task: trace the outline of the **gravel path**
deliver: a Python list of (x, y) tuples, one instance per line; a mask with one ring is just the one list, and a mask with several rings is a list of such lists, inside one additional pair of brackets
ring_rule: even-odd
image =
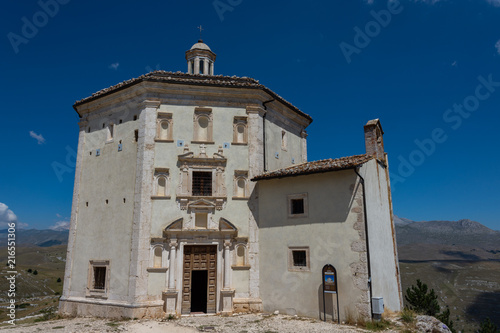
[(183, 333), (206, 332), (249, 333), (290, 333), (305, 332), (309, 333), (336, 332), (346, 333), (351, 332), (367, 332), (367, 331), (344, 325), (337, 325), (330, 322), (323, 322), (315, 319), (281, 315), (246, 314), (231, 317), (211, 316), (201, 316), (183, 317), (177, 320), (167, 321), (144, 320), (114, 321), (104, 319), (86, 318), (79, 318), (65, 319), (28, 324), (21, 324), (11, 327), (1, 327), (0, 331), (16, 333), (37, 332), (70, 333), (116, 332), (143, 333)]

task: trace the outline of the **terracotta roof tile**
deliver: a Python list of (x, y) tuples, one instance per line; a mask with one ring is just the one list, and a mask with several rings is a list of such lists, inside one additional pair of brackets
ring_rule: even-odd
[(312, 118), (307, 114), (303, 112), (270, 89), (259, 83), (259, 81), (252, 78), (244, 77), (216, 75), (211, 75), (189, 74), (181, 72), (170, 72), (161, 70), (157, 70), (140, 76), (136, 78), (130, 79), (99, 91), (86, 98), (76, 101), (73, 107), (78, 112), (76, 107), (104, 96), (144, 81), (155, 82), (161, 82), (179, 84), (200, 85), (239, 88), (262, 89), (274, 98), (287, 106), (300, 115), (312, 122)]
[(252, 181), (264, 180), (266, 179), (281, 178), (295, 176), (341, 170), (354, 168), (365, 163), (374, 157), (370, 155), (363, 154), (361, 155), (356, 155), (334, 159), (327, 159), (309, 162), (304, 163), (277, 170), (264, 173), (253, 178)]

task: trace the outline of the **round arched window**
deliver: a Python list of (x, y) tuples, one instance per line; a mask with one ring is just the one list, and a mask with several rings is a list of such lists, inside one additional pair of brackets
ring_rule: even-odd
[(167, 121), (163, 121), (161, 122), (160, 139), (166, 140), (167, 139), (168, 139), (169, 122)]
[(237, 182), (237, 196), (240, 197), (244, 197), (245, 195), (245, 189), (246, 183), (244, 179), (240, 178)]
[(198, 132), (198, 140), (201, 141), (208, 141), (209, 137), (208, 130), (209, 132), (209, 121), (208, 117), (205, 117), (203, 116), (198, 118), (198, 123), (199, 127)]
[(241, 143), (245, 141), (244, 137), (245, 131), (245, 126), (243, 125), (238, 125), (237, 128), (237, 142)]
[(236, 260), (236, 265), (239, 266), (244, 266), (245, 264), (245, 247), (242, 245), (241, 245), (237, 247)]
[(157, 194), (159, 196), (165, 196), (166, 192), (166, 179), (163, 177), (159, 177), (157, 183), (158, 181), (158, 185)]
[(153, 264), (155, 268), (162, 267), (162, 248), (160, 247), (156, 247), (154, 250), (154, 262)]

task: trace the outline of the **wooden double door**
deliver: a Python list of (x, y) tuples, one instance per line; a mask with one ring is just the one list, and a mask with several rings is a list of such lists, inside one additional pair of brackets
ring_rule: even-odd
[(190, 245), (184, 247), (183, 270), (182, 299), (182, 307), (181, 314), (200, 313), (216, 313), (216, 307), (217, 259), (217, 245)]

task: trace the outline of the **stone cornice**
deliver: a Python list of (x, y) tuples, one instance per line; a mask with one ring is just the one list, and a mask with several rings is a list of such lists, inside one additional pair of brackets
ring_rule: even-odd
[(258, 114), (259, 116), (263, 116), (267, 112), (263, 107), (250, 105), (246, 107), (246, 113), (249, 114)]
[(215, 75), (205, 75), (189, 74), (178, 72), (177, 73), (161, 71), (155, 71), (136, 78), (125, 81), (111, 87), (102, 90), (88, 97), (76, 102), (73, 106), (80, 116), (83, 105), (106, 96), (115, 95), (118, 91), (128, 90), (132, 87), (137, 86), (147, 87), (148, 88), (157, 83), (162, 86), (162, 91), (165, 92), (165, 88), (175, 86), (183, 86), (180, 91), (184, 90), (188, 87), (202, 87), (205, 92), (210, 86), (218, 90), (222, 89), (229, 89), (233, 91), (250, 90), (257, 90), (263, 92), (270, 97), (275, 99), (281, 104), (303, 118), (308, 123), (312, 122), (312, 118), (271, 90), (252, 78), (243, 77)]
[(161, 103), (161, 101), (159, 100), (144, 100), (141, 104), (140, 102), (140, 106), (143, 110), (143, 108), (153, 108), (157, 109), (160, 107)]

